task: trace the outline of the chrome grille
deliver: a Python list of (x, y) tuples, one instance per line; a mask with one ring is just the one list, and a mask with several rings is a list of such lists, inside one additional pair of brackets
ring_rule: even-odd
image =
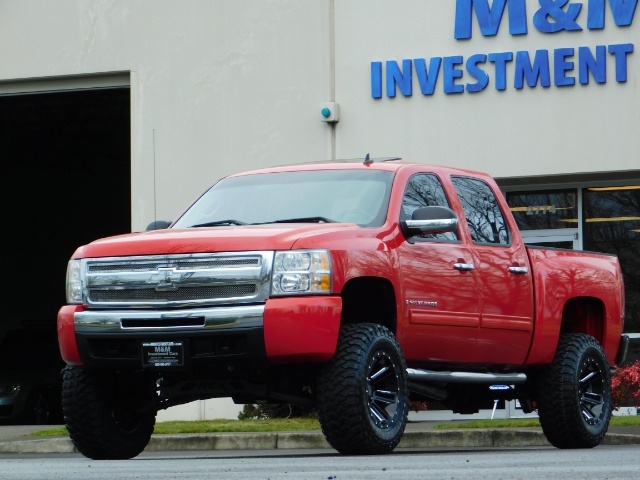
[(269, 283), (274, 252), (244, 252), (240, 253), (226, 253), (109, 258), (83, 260), (85, 297), (90, 307), (111, 308), (134, 308), (217, 305), (228, 303), (253, 303), (266, 301), (269, 293)]
[(92, 302), (153, 301), (157, 301), (161, 300), (168, 301), (201, 300), (244, 296), (256, 293), (256, 285), (248, 285), (229, 285), (205, 287), (193, 287), (179, 288), (175, 291), (157, 291), (153, 289), (119, 290), (92, 290), (90, 293)]
[[(235, 267), (246, 266), (258, 266), (260, 261), (256, 258), (243, 258), (241, 259), (222, 259), (200, 260), (189, 262), (185, 262), (181, 261), (175, 262), (175, 266), (180, 269), (191, 268), (189, 269), (204, 268)], [(138, 271), (143, 271), (157, 268), (157, 263), (145, 263), (133, 264), (89, 264), (88, 269), (89, 273), (111, 273), (121, 271), (133, 270)]]

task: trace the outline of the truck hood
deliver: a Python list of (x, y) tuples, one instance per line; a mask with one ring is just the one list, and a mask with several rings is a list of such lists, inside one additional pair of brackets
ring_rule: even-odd
[(72, 258), (90, 258), (120, 256), (153, 255), (214, 252), (273, 250), (290, 250), (298, 238), (340, 232), (347, 235), (350, 229), (355, 235), (363, 229), (353, 224), (275, 224), (179, 229), (169, 229), (127, 234), (103, 238), (78, 248)]

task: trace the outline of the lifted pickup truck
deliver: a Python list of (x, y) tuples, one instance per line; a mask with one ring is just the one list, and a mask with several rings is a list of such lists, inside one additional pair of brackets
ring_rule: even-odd
[(624, 289), (618, 259), (610, 255), (526, 246), (494, 179), (483, 173), (391, 159), (377, 161), (363, 160), (285, 166), (240, 173), (220, 180), (195, 201), (174, 223), (165, 228), (101, 239), (77, 249), (67, 266), (67, 304), (58, 311), (59, 346), (65, 363), (62, 400), (66, 425), (77, 450), (92, 459), (122, 459), (137, 456), (149, 443), (158, 410), (200, 399), (230, 397), (238, 404), (265, 402), (300, 404), (315, 407), (328, 444), (343, 454), (381, 454), (393, 451), (403, 436), (411, 400), (434, 400), (457, 413), (473, 413), (494, 399), (519, 400), (525, 412), (537, 411), (545, 435), (558, 448), (587, 448), (599, 445), (606, 433), (612, 412), (611, 371), (624, 357), (628, 341), (623, 334)]

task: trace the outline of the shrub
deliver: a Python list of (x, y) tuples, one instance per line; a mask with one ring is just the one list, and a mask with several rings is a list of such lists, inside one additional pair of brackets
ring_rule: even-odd
[(428, 408), (427, 402), (423, 401), (417, 401), (415, 400), (410, 402), (410, 408), (409, 406), (410, 411), (418, 412), (422, 411), (426, 411)]
[(242, 412), (238, 414), (238, 419), (242, 420), (253, 419), (293, 418), (296, 417), (314, 417), (316, 414), (315, 409), (310, 407), (288, 404), (266, 403), (260, 403), (258, 404), (244, 404)]
[(637, 408), (640, 403), (640, 359), (628, 366), (618, 368), (611, 380), (613, 394), (614, 408), (618, 408), (631, 401)]

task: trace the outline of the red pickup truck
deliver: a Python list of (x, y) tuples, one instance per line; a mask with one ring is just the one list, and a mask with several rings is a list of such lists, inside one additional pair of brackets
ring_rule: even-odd
[(614, 255), (525, 246), (511, 213), (493, 178), (483, 173), (391, 159), (367, 159), (284, 166), (230, 175), (210, 187), (169, 227), (101, 239), (77, 249), (69, 263), (67, 275), (67, 304), (58, 311), (59, 346), (65, 363), (62, 399), (66, 425), (77, 450), (91, 459), (133, 458), (146, 447), (154, 428), (157, 410), (201, 399), (230, 396), (238, 404), (268, 402), (306, 405), (315, 408), (328, 443), (344, 454), (378, 454), (391, 452), (402, 438), (411, 401), (436, 401), (457, 413), (472, 413), (496, 398), (519, 401), (526, 413), (536, 411), (548, 440), (559, 449), (596, 447), (606, 434), (612, 410), (611, 371), (624, 357), (629, 340), (623, 335), (624, 289), (619, 263)]

